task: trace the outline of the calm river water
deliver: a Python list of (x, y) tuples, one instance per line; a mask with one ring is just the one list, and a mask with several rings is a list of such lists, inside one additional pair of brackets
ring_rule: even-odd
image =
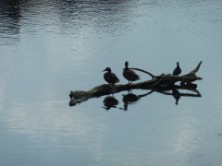
[[(0, 5), (0, 130), (0, 166), (7, 166), (19, 165), (24, 166), (72, 166), (165, 166), (220, 166), (222, 162), (222, 79), (221, 75), (222, 67), (222, 0), (90, 0), (1, 0)], [(179, 60), (184, 74), (192, 70), (202, 59), (203, 63), (197, 75), (204, 79), (196, 82), (202, 97), (181, 97), (177, 106), (173, 97), (155, 92), (142, 98), (137, 102), (124, 107), (123, 98), (127, 90), (114, 95), (118, 102), (117, 108), (104, 109), (103, 101), (105, 96), (92, 99), (72, 107), (68, 106), (70, 90), (88, 90), (97, 85), (105, 83), (102, 70), (109, 66), (118, 76), (121, 83), (127, 83), (122, 74), (125, 60), (129, 60), (130, 66), (144, 69), (157, 75), (163, 73), (171, 73)], [(134, 90), (133, 94), (140, 95), (150, 92), (146, 90)], [(149, 76), (139, 73), (141, 80), (148, 80)], [(194, 93), (189, 91), (184, 93)]]

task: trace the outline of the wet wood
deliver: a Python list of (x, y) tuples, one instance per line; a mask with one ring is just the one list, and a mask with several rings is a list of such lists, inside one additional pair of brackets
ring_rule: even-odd
[[(194, 92), (194, 94), (179, 94), (181, 95), (188, 96), (201, 97), (200, 93), (196, 90), (197, 85), (192, 83), (198, 80), (202, 80), (202, 78), (196, 75), (202, 63), (202, 61), (200, 61), (196, 67), (191, 71), (185, 75), (175, 76), (171, 74), (162, 74), (158, 76), (155, 75), (142, 69), (135, 68), (131, 68), (129, 69), (140, 71), (147, 74), (152, 77), (150, 80), (148, 80), (136, 83), (130, 84), (132, 85), (126, 84), (117, 84), (113, 86), (108, 85), (110, 84), (105, 84), (99, 85), (89, 90), (85, 91), (81, 90), (71, 91), (69, 95), (70, 97), (70, 103), (69, 101), (70, 106), (72, 106), (82, 102), (86, 101), (91, 98), (104, 96), (105, 95), (113, 94), (121, 92), (121, 91), (137, 89), (148, 89), (156, 91), (165, 94), (169, 95), (173, 95), (174, 90), (184, 89), (189, 90)], [(166, 93), (166, 91), (172, 90), (172, 93)], [(180, 85), (176, 85), (177, 82), (180, 82)]]

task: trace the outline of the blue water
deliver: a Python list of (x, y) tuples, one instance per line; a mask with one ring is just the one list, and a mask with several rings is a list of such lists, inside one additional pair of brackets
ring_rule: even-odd
[[(222, 104), (222, 80), (220, 76), (222, 69), (221, 65), (222, 61), (222, 0), (189, 0), (185, 1), (177, 0), (79, 0), (55, 0), (43, 1), (25, 0), (7, 1), (0, 1), (0, 127), (0, 165), (5, 166), (23, 165), (50, 166), (62, 165), (105, 166), (115, 165), (120, 166), (150, 165), (163, 166), (219, 166), (222, 162), (222, 128)], [(104, 83), (102, 70), (109, 66), (118, 76), (121, 83), (128, 83), (122, 76), (122, 69), (127, 59), (132, 67), (141, 68), (157, 75), (163, 73), (171, 73), (179, 60), (184, 74), (192, 70), (202, 59), (203, 63), (197, 75), (204, 79), (196, 82), (202, 97), (181, 97), (179, 104), (175, 106), (175, 99), (171, 96), (164, 95), (156, 92), (142, 98), (136, 103), (128, 105), (127, 111), (123, 111), (124, 105), (122, 98), (126, 91), (114, 95), (118, 102), (117, 108), (112, 108), (108, 111), (104, 109), (103, 101), (105, 97), (94, 98), (73, 107), (69, 107), (69, 90), (87, 90)], [(148, 93), (146, 90), (136, 90), (132, 92), (138, 95)], [(140, 73), (141, 80), (147, 80), (151, 77)]]

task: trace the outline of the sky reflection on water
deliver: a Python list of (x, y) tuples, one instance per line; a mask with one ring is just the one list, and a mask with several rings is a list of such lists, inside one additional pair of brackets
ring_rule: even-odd
[[(8, 166), (15, 165), (102, 165), (128, 165), (185, 165), (219, 165), (222, 161), (220, 156), (222, 149), (221, 137), (222, 133), (221, 126), (222, 119), (221, 90), (222, 81), (220, 75), (222, 59), (220, 55), (222, 51), (221, 45), (222, 41), (222, 2), (217, 0), (209, 1), (185, 1), (141, 0), (137, 1), (129, 0), (108, 1), (92, 0), (65, 1), (61, 0), (37, 1), (31, 0), (11, 1), (1, 1), (0, 8), (0, 71), (0, 148), (0, 165)], [(175, 66), (176, 61), (180, 61), (184, 74), (193, 69), (200, 60), (204, 61), (197, 75), (203, 77), (203, 81), (198, 81), (198, 90), (202, 93), (202, 98), (182, 98), (176, 107), (174, 98), (157, 93), (142, 98), (136, 103), (129, 105), (127, 111), (118, 108), (125, 108), (122, 99), (125, 92), (114, 95), (118, 101), (117, 108), (111, 108), (108, 112), (104, 108), (104, 97), (95, 98), (74, 107), (68, 107), (68, 95), (70, 90), (88, 90), (95, 86), (104, 83), (102, 70), (109, 65), (119, 77), (122, 84), (127, 82), (122, 76), (122, 69), (127, 59), (131, 66), (145, 69), (155, 74), (171, 73)], [(136, 95), (143, 94), (148, 91), (134, 91)], [(141, 80), (147, 80), (147, 76), (141, 74)]]

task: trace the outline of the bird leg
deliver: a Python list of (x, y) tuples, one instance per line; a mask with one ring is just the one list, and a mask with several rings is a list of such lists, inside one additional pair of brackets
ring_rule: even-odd
[(110, 86), (112, 95), (114, 96), (113, 93), (115, 92), (115, 88), (113, 87), (116, 85), (111, 83)]

